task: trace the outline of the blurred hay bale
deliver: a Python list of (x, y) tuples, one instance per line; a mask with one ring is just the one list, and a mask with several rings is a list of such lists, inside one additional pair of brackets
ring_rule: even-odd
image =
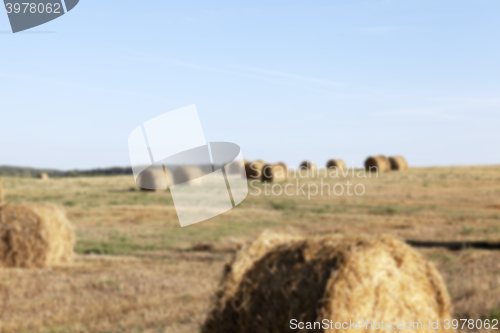
[(314, 177), (317, 171), (317, 167), (316, 164), (310, 161), (304, 161), (300, 164), (299, 169), (299, 174), (301, 177), (304, 176), (303, 170), (307, 170), (307, 173), (306, 173), (308, 177)]
[(265, 164), (262, 170), (262, 181), (267, 182), (275, 182), (275, 183), (287, 181), (288, 179), (288, 169), (285, 163), (281, 162), (280, 162), (276, 164)]
[(44, 267), (62, 263), (67, 263), (71, 261), (73, 256), (74, 234), (73, 229), (62, 210), (47, 204), (27, 204), (25, 205), (7, 205), (0, 207), (0, 267), (21, 267), (25, 268)]
[(176, 169), (173, 174), (174, 185), (189, 182), (190, 185), (200, 185), (203, 181), (202, 177), (206, 175), (200, 167), (190, 166), (181, 166)]
[(366, 159), (364, 165), (365, 163), (365, 169), (368, 171), (373, 172), (371, 171), (380, 172), (386, 172), (390, 171), (390, 163), (388, 159), (384, 156), (382, 155), (378, 155), (380, 156), (371, 156)]
[(285, 173), (287, 180), (288, 178), (288, 168), (286, 164), (286, 163), (280, 161), (280, 162), (277, 163), (277, 165), (281, 166), (283, 169)]
[(395, 156), (393, 157), (389, 157), (389, 159), (391, 170), (400, 171), (408, 170), (408, 164), (406, 160), (403, 156)]
[(331, 159), (327, 162), (326, 167), (328, 169), (335, 168), (342, 169), (346, 169), (346, 165), (344, 161), (341, 159)]
[(390, 162), (388, 158), (384, 155), (378, 155), (378, 158), (384, 161), (384, 162), (386, 166), (386, 172), (390, 171), (391, 169)]
[(38, 179), (45, 180), (49, 179), (49, 175), (46, 173), (39, 173), (37, 177)]
[(316, 164), (310, 161), (303, 161), (300, 165), (299, 169), (305, 169), (315, 171), (317, 169)]
[[(451, 317), (450, 298), (440, 275), (433, 265), (424, 261), (420, 255), (404, 243), (388, 236), (376, 237), (353, 237), (331, 236), (312, 238), (264, 233), (252, 243), (243, 248), (225, 268), (224, 274), (201, 332), (206, 333), (261, 333), (292, 332), (290, 322), (293, 318), (301, 322), (319, 322), (326, 319), (341, 323), (363, 319), (370, 322), (422, 322), (424, 330), (428, 331), (428, 318), (443, 320)], [(306, 331), (325, 332), (339, 331), (334, 328)], [(375, 330), (362, 327), (362, 333)], [(379, 331), (393, 332), (393, 327)], [(416, 328), (406, 331), (417, 332), (422, 331)], [(443, 324), (438, 331), (444, 332)]]
[(171, 178), (171, 173), (168, 169), (162, 168), (148, 168), (142, 172), (137, 178), (136, 183), (142, 190), (147, 191), (152, 191), (165, 190), (168, 185), (167, 180), (168, 179), (167, 174)]
[(228, 174), (233, 174), (237, 175), (238, 174), (242, 174), (242, 173), (245, 168), (245, 164), (244, 160), (235, 160), (230, 163), (229, 164), (227, 170), (228, 170)]
[(265, 162), (261, 160), (255, 160), (257, 161), (248, 162), (245, 166), (246, 175), (248, 179), (255, 180), (261, 180), (262, 176), (262, 170), (265, 164)]
[(283, 170), (285, 177), (285, 181), (287, 181), (289, 177), (289, 172), (288, 167), (286, 163), (280, 161), (280, 162), (277, 163), (278, 166), (282, 166), (281, 167)]

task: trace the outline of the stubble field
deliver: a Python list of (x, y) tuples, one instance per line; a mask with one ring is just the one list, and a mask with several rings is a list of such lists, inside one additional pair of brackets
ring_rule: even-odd
[[(2, 181), (8, 203), (47, 202), (63, 207), (75, 228), (77, 238), (75, 262), (69, 265), (40, 269), (0, 269), (0, 331), (5, 332), (164, 332), (187, 333), (197, 332), (208, 309), (210, 298), (218, 284), (224, 264), (241, 245), (267, 229), (289, 233), (316, 235), (337, 233), (349, 235), (368, 234), (390, 234), (404, 240), (447, 241), (500, 241), (500, 166), (478, 166), (472, 167), (412, 168), (408, 171), (360, 177), (357, 172), (337, 178), (293, 178), (289, 180), (288, 194), (275, 195), (261, 184), (253, 184), (247, 199), (233, 210), (207, 221), (183, 228), (179, 224), (170, 192), (147, 192), (137, 190), (132, 177), (89, 177), (42, 180), (4, 177)], [(441, 248), (417, 248), (419, 252), (435, 264), (444, 277), (453, 301), (456, 318), (500, 318), (500, 251), (471, 249), (452, 251)], [(321, 181), (331, 187), (335, 184), (363, 184), (365, 195), (328, 194), (326, 190), (308, 198), (307, 188), (312, 184), (321, 185)], [(304, 193), (296, 188), (304, 185)]]

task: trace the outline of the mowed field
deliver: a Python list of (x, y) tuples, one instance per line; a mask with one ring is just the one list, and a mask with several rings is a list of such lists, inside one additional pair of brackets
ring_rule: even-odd
[[(46, 202), (63, 207), (74, 227), (77, 238), (75, 260), (73, 264), (43, 269), (0, 269), (0, 332), (164, 332), (187, 333), (197, 332), (208, 310), (210, 298), (217, 286), (225, 264), (242, 243), (251, 239), (267, 229), (288, 233), (311, 235), (337, 234), (356, 235), (390, 234), (404, 240), (463, 241), (500, 241), (500, 166), (470, 167), (414, 168), (404, 172), (392, 172), (366, 178), (357, 176), (357, 172), (337, 178), (293, 178), (289, 180), (288, 194), (273, 195), (269, 186), (265, 195), (263, 184), (255, 184), (244, 202), (231, 211), (207, 221), (180, 228), (170, 192), (146, 192), (137, 190), (132, 177), (103, 177), (67, 178), (44, 180), (2, 177), (7, 203)], [(444, 278), (453, 301), (456, 318), (500, 318), (500, 251), (469, 249), (454, 251), (438, 248), (417, 248), (419, 252), (436, 265)], [(324, 193), (308, 197), (307, 186), (325, 184), (364, 184), (365, 195), (339, 195)], [(305, 183), (304, 193), (296, 190)]]

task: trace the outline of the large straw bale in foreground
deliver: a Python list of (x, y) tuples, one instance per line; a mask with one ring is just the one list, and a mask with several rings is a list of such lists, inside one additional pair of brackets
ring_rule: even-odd
[(408, 170), (408, 164), (406, 160), (403, 156), (396, 156), (392, 157), (389, 157), (389, 159), (391, 170), (397, 171), (401, 171)]
[(280, 162), (276, 164), (265, 164), (262, 170), (262, 181), (267, 182), (283, 182), (288, 180), (288, 170), (287, 165), (282, 162)]
[(53, 206), (45, 204), (28, 204), (24, 205), (7, 205), (0, 207), (0, 267), (22, 267), (26, 268), (41, 267), (70, 262), (73, 254), (74, 236), (73, 230), (63, 211)]
[(365, 168), (367, 171), (376, 172), (387, 172), (391, 170), (390, 163), (388, 159), (384, 156), (382, 155), (378, 155), (380, 156), (372, 156), (368, 157), (365, 161)]
[(247, 178), (253, 180), (261, 180), (262, 176), (262, 170), (265, 164), (265, 162), (261, 160), (255, 160), (257, 161), (247, 162), (245, 165), (245, 169)]
[(341, 159), (331, 159), (327, 162), (326, 167), (328, 169), (335, 168), (342, 169), (346, 169), (346, 165), (344, 161)]
[[(202, 328), (202, 333), (264, 333), (295, 332), (290, 325), (291, 318), (302, 322), (314, 322), (326, 319), (341, 323), (363, 319), (370, 322), (422, 322), (423, 329), (410, 329), (404, 331), (417, 332), (428, 332), (428, 318), (443, 320), (451, 317), (450, 298), (440, 275), (433, 265), (423, 260), (421, 256), (405, 244), (388, 236), (378, 237), (353, 237), (331, 236), (311, 238), (264, 233), (255, 241), (241, 250), (230, 264), (226, 265), (224, 274), (210, 311)], [(329, 332), (338, 331), (334, 329), (301, 330), (301, 332)], [(395, 331), (387, 329), (361, 329), (356, 331), (368, 332)], [(440, 331), (445, 331), (440, 323)]]

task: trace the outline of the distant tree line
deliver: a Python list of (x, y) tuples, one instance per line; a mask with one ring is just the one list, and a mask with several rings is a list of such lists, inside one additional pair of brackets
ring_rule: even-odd
[(78, 170), (64, 171), (52, 169), (41, 169), (24, 167), (8, 166), (0, 166), (0, 176), (12, 176), (29, 178), (32, 177), (37, 177), (41, 173), (46, 173), (52, 178), (69, 177), (92, 176), (100, 176), (123, 175), (133, 175), (132, 167), (120, 167), (102, 168), (86, 170)]

